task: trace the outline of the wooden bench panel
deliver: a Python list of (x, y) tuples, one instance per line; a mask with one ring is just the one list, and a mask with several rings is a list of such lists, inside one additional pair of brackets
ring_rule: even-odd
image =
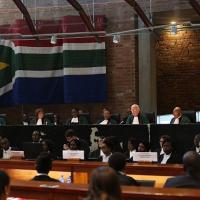
[[(88, 186), (79, 184), (65, 184), (48, 182), (30, 181), (29, 182), (25, 181), (11, 181), (11, 196), (16, 197), (46, 200), (80, 200), (80, 198), (86, 197), (88, 192)], [(133, 200), (131, 199), (138, 200), (200, 200), (200, 191), (193, 189), (186, 189), (164, 188), (160, 188), (138, 187), (133, 187), (127, 186), (122, 188), (122, 196), (124, 200)], [(53, 186), (57, 185), (58, 187), (54, 188), (48, 187), (39, 187), (45, 184), (49, 186)]]

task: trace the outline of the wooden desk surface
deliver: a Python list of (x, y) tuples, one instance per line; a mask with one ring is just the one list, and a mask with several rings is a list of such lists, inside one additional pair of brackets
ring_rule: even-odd
[[(79, 184), (65, 184), (48, 182), (32, 181), (11, 181), (11, 196), (24, 198), (52, 200), (77, 200), (81, 198), (86, 197), (88, 192), (88, 186)], [(192, 189), (183, 189), (165, 188), (157, 189), (159, 188), (138, 187), (134, 187), (126, 186), (122, 188), (122, 196), (124, 200), (134, 199), (141, 200), (172, 200), (176, 199), (185, 200), (195, 200), (200, 199), (200, 190)], [(57, 187), (51, 187), (55, 185)], [(43, 185), (43, 187), (40, 186)]]
[[(128, 163), (126, 167), (126, 173), (128, 174), (141, 175), (147, 175), (168, 176), (173, 176), (185, 174), (184, 173), (183, 165), (176, 164), (160, 165), (162, 164), (141, 163)], [(85, 172), (89, 173), (94, 169), (101, 166), (106, 166), (107, 164), (106, 163), (89, 161), (53, 161), (53, 171), (80, 172)], [(33, 161), (21, 160), (0, 160), (0, 168), (3, 169), (21, 169), (34, 170), (35, 168), (35, 162)]]

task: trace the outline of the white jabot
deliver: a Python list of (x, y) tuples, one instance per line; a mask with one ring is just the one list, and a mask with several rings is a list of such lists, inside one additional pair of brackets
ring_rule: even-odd
[(163, 157), (163, 161), (162, 159), (161, 164), (166, 164), (171, 155), (172, 154), (168, 154), (168, 155), (164, 153)]
[(133, 153), (137, 151), (135, 150), (131, 151), (129, 151), (129, 158), (132, 158), (133, 157)]
[(4, 150), (3, 148), (3, 159), (10, 159), (11, 155), (11, 148), (10, 146), (8, 150)]
[(133, 120), (132, 124), (139, 124), (139, 121), (138, 116), (135, 116)]
[(173, 125), (174, 124), (179, 124), (179, 118), (175, 118)]
[(102, 150), (100, 150), (100, 156), (103, 156), (104, 154)]
[(71, 119), (71, 123), (79, 123), (79, 121), (78, 117), (75, 117)]
[(108, 162), (109, 159), (112, 154), (111, 154), (108, 156), (107, 157), (104, 153), (102, 156), (102, 162)]
[(108, 120), (104, 120), (99, 124), (103, 125), (107, 125), (108, 124)]
[(36, 125), (42, 125), (42, 119), (38, 119)]
[(200, 153), (200, 148), (196, 147), (196, 152), (199, 153)]
[(160, 152), (160, 155), (163, 155), (164, 154), (163, 147)]

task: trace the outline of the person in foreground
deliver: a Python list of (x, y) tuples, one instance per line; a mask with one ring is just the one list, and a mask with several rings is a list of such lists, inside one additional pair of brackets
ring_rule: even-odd
[(163, 143), (163, 150), (164, 154), (160, 155), (158, 159), (158, 162), (162, 164), (176, 164), (181, 163), (181, 158), (177, 152), (176, 153), (174, 145), (171, 140), (165, 140)]
[(89, 189), (89, 194), (86, 200), (121, 200), (121, 190), (118, 178), (114, 170), (109, 167), (100, 167), (92, 171), (90, 180)]
[(127, 176), (124, 172), (126, 163), (126, 157), (124, 156), (125, 155), (119, 152), (115, 152), (117, 153), (113, 153), (110, 157), (108, 162), (110, 167), (114, 169), (116, 172), (121, 186), (122, 185), (130, 185), (139, 186), (139, 185), (136, 180), (131, 177)]
[(177, 177), (167, 179), (166, 183), (165, 183), (164, 187), (170, 187), (189, 188), (200, 188), (200, 155), (194, 151), (189, 151), (184, 154), (183, 159), (184, 169), (187, 173), (187, 175), (179, 176), (175, 176)]
[(36, 168), (38, 175), (37, 173), (37, 177), (36, 175), (32, 180), (37, 181), (48, 181), (59, 182), (59, 181), (48, 176), (49, 171), (52, 169), (52, 162), (50, 154), (46, 152), (43, 152), (37, 157), (36, 162)]
[(7, 200), (9, 194), (10, 188), (10, 179), (8, 175), (3, 171), (0, 171), (0, 199), (3, 200)]

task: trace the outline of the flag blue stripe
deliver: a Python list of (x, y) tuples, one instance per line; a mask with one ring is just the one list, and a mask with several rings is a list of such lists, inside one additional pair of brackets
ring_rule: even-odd
[(70, 103), (79, 103), (100, 102), (104, 102), (106, 99), (106, 74), (102, 74), (98, 75), (79, 75), (81, 76), (73, 75), (61, 77), (43, 78), (16, 78), (12, 91), (0, 97), (0, 105), (16, 104), (47, 104)]
[(64, 99), (65, 103), (87, 103), (102, 102), (106, 101), (106, 75), (104, 74), (101, 74), (97, 75), (82, 75), (78, 76), (78, 75), (65, 76), (64, 79), (64, 86), (65, 84), (64, 93)]

